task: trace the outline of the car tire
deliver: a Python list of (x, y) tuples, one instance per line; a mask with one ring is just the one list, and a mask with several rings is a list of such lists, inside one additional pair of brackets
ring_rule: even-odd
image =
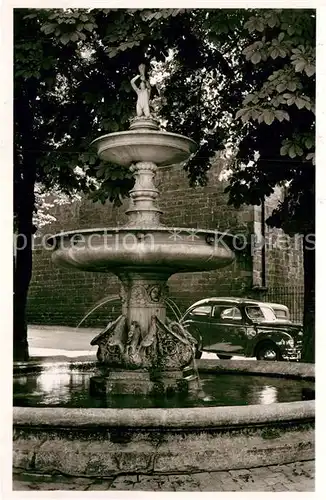
[(279, 348), (278, 348), (274, 342), (269, 341), (261, 343), (257, 346), (256, 351), (256, 359), (258, 360), (277, 361), (281, 361), (282, 359), (281, 353)]
[(216, 354), (217, 357), (222, 360), (228, 360), (232, 358), (232, 356), (226, 355), (224, 355)]

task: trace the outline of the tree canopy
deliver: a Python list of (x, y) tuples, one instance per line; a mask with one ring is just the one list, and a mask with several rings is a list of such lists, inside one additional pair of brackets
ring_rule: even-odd
[[(83, 187), (82, 180), (74, 175), (74, 166), (81, 166), (101, 180), (101, 188), (94, 193), (95, 199), (117, 201), (129, 190), (132, 182), (127, 171), (109, 164), (101, 164), (89, 149), (89, 143), (98, 135), (125, 129), (134, 110), (134, 96), (130, 87), (130, 79), (137, 71), (138, 64), (144, 59), (164, 75), (159, 85), (158, 108), (160, 116), (167, 121), (167, 129), (187, 134), (200, 143), (199, 150), (186, 166), (191, 182), (205, 183), (211, 159), (217, 151), (228, 147), (234, 154), (233, 174), (230, 178), (230, 202), (238, 206), (244, 203), (258, 203), (271, 193), (276, 184), (287, 182), (287, 196), (273, 221), (288, 231), (300, 231), (299, 225), (290, 222), (298, 219), (304, 228), (300, 207), (304, 189), (314, 176), (313, 161), (314, 157), (315, 23), (314, 11), (295, 9), (215, 10), (188, 9), (46, 9), (32, 12), (16, 11), (15, 44), (16, 95), (28, 84), (35, 91), (33, 104), (35, 139), (38, 144), (37, 161), (39, 177), (48, 186), (58, 183), (68, 191), (72, 187)], [(25, 116), (18, 108), (16, 116)], [(249, 162), (253, 165), (245, 169)]]

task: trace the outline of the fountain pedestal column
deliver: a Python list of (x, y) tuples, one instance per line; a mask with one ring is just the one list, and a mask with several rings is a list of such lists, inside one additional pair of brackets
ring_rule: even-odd
[(130, 205), (126, 213), (128, 217), (128, 227), (136, 226), (139, 227), (156, 227), (160, 225), (160, 218), (162, 211), (155, 206), (155, 201), (159, 194), (159, 192), (154, 184), (154, 179), (157, 169), (155, 162), (138, 162), (131, 166), (130, 169), (135, 179), (135, 184), (133, 189), (129, 192), (130, 200)]
[(168, 292), (168, 288), (166, 284), (168, 276), (157, 273), (140, 273), (130, 271), (118, 275), (121, 282), (121, 288), (120, 295), (122, 302), (122, 314), (126, 316), (129, 327), (134, 323), (138, 324), (142, 333), (142, 337), (149, 331), (153, 317), (158, 318), (161, 322), (165, 322), (166, 316), (166, 307), (165, 302)]

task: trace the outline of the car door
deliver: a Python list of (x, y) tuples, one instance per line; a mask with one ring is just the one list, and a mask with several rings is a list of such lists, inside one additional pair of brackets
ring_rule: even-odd
[(215, 305), (213, 308), (209, 331), (209, 344), (204, 345), (205, 350), (206, 350), (218, 353), (218, 352), (231, 355), (236, 354), (244, 354), (247, 342), (246, 333), (246, 329), (243, 317), (241, 311), (237, 306), (224, 304), (225, 305)]

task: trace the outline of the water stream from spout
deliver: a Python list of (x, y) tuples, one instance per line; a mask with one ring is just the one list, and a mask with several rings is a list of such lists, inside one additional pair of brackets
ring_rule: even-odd
[[(77, 330), (95, 310), (108, 303), (121, 300), (119, 295), (113, 295), (115, 296), (105, 297), (98, 303), (88, 311), (84, 317), (81, 320), (76, 327)], [(175, 317), (177, 321), (180, 321), (182, 314), (179, 308), (175, 302), (172, 299), (168, 298), (164, 300), (166, 301), (166, 303), (172, 312)]]
[(76, 327), (77, 330), (87, 318), (96, 310), (102, 306), (108, 303), (120, 300), (120, 299), (119, 295), (114, 295), (116, 296), (106, 297), (100, 301), (102, 302), (96, 304), (96, 305), (89, 310)]

